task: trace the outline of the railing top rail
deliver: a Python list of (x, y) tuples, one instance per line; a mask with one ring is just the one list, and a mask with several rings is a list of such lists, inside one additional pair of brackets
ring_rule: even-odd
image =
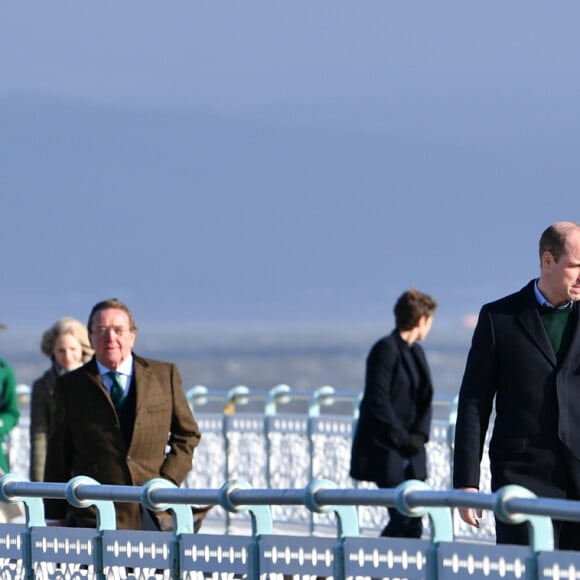
[(80, 500), (92, 500), (142, 502), (146, 490), (151, 501), (161, 504), (207, 505), (224, 503), (224, 492), (228, 497), (227, 503), (236, 506), (269, 505), (306, 505), (311, 496), (319, 506), (347, 505), (392, 506), (397, 504), (397, 500), (403, 493), (406, 504), (411, 507), (440, 507), (451, 508), (470, 507), (508, 514), (519, 514), (555, 517), (572, 521), (580, 521), (580, 501), (539, 497), (518, 486), (507, 486), (494, 493), (476, 493), (458, 490), (433, 490), (422, 482), (419, 488), (413, 487), (413, 480), (404, 483), (396, 488), (386, 489), (339, 489), (331, 482), (323, 486), (310, 484), (304, 488), (264, 489), (252, 488), (244, 482), (232, 481), (217, 489), (201, 489), (179, 488), (169, 484), (163, 487), (149, 485), (139, 486), (105, 485), (86, 479), (74, 478), (66, 483), (43, 483), (26, 481), (12, 474), (6, 474), (0, 478), (0, 500), (11, 501), (26, 498), (42, 498), (65, 499), (70, 495), (70, 487), (74, 486), (74, 495)]

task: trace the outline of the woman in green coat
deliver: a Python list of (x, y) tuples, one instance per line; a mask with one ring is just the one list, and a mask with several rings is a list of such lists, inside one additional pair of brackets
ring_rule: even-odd
[(17, 424), (20, 416), (17, 399), (15, 374), (11, 366), (5, 361), (0, 358), (0, 472), (9, 472), (9, 468), (8, 459), (5, 451), (4, 440), (6, 436)]

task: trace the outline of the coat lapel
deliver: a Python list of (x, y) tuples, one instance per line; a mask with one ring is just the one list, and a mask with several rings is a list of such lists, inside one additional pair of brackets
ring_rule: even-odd
[[(557, 358), (539, 313), (533, 287), (534, 280), (521, 290), (523, 308), (519, 316), (519, 319), (526, 333), (539, 349), (554, 366), (557, 366)], [(563, 361), (563, 365), (568, 364), (575, 359), (580, 350), (580, 311), (576, 302), (572, 316), (575, 316), (575, 327), (573, 337), (567, 353)]]
[(414, 348), (413, 350), (416, 356), (416, 360), (417, 360), (421, 367), (421, 371), (428, 382), (431, 383), (430, 369), (429, 368), (424, 352), (422, 348)]
[(101, 390), (108, 398), (108, 391), (104, 385), (100, 375), (96, 361), (96, 357), (95, 356), (87, 363), (86, 368), (88, 378), (90, 382), (95, 384), (98, 389)]
[(574, 331), (570, 345), (566, 354), (562, 362), (562, 366), (567, 365), (575, 361), (580, 355), (580, 311), (578, 302), (575, 302), (573, 311), (571, 314), (575, 319), (575, 326)]
[(417, 386), (416, 381), (412, 379), (418, 375), (416, 370), (414, 374), (412, 370), (417, 368), (412, 359), (413, 356), (409, 347), (401, 342), (399, 346), (399, 350), (401, 354), (401, 359), (407, 375), (410, 381), (411, 387), (415, 390)]
[[(430, 373), (428, 365), (422, 348), (417, 344), (410, 347), (399, 345), (399, 349), (401, 353), (401, 358), (404, 366), (409, 377), (417, 376), (421, 384), (424, 380), (428, 387), (428, 388), (432, 389)], [(411, 380), (413, 388), (416, 389), (419, 385), (413, 380)]]
[(135, 416), (139, 417), (144, 404), (147, 400), (148, 395), (147, 394), (152, 383), (152, 372), (146, 360), (133, 353), (134, 365), (133, 387), (135, 390)]
[(521, 312), (519, 319), (525, 331), (538, 348), (555, 367), (557, 364), (557, 358), (541, 319), (538, 309), (534, 307), (527, 308)]

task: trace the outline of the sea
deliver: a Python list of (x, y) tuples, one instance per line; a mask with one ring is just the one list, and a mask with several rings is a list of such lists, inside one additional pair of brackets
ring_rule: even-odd
[[(374, 342), (392, 330), (376, 324), (355, 324), (350, 323), (312, 326), (290, 325), (280, 326), (254, 325), (228, 327), (166, 328), (141, 324), (134, 351), (143, 356), (174, 362), (178, 365), (185, 390), (202, 385), (211, 393), (220, 394), (241, 385), (257, 395), (266, 392), (280, 384), (288, 385), (293, 392), (310, 393), (323, 386), (331, 386), (338, 393), (356, 396), (363, 391), (366, 357)], [(466, 324), (436, 324), (423, 345), (431, 370), (436, 398), (452, 399), (458, 391), (473, 330)], [(9, 329), (0, 333), (0, 355), (14, 367), (18, 384), (29, 385), (49, 367), (49, 361), (40, 351), (41, 329), (35, 332)]]

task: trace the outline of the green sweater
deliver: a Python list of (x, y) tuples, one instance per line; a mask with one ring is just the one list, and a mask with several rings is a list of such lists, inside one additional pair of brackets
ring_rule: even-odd
[(574, 329), (574, 323), (575, 317), (569, 315), (573, 312), (573, 308), (560, 309), (547, 307), (540, 307), (540, 313), (543, 323), (558, 359), (558, 363), (562, 360), (566, 353), (571, 342)]

